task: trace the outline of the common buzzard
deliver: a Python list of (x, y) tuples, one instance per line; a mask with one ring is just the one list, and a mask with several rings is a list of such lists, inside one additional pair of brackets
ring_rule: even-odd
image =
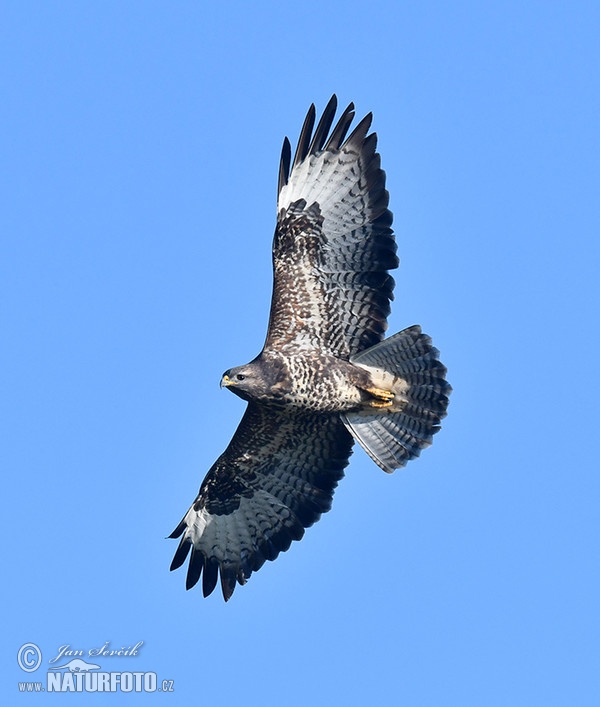
[(251, 363), (225, 371), (220, 384), (248, 402), (243, 418), (229, 445), (205, 477), (195, 501), (170, 537), (181, 538), (170, 569), (180, 568), (191, 551), (185, 587), (192, 588), (201, 577), (204, 597), (214, 591), (219, 575), (224, 599), (229, 600), (238, 581), (241, 585), (268, 560), (273, 560), (331, 507), (333, 492), (347, 467), (354, 439), (386, 473), (404, 465), (429, 445), (445, 414), (451, 389), (445, 378), (446, 371), (428, 337), (415, 325), (383, 341), (395, 283), (388, 271), (398, 266), (384, 174), (376, 148), (376, 133), (368, 134), (373, 115), (365, 116), (346, 139), (355, 111), (351, 103), (331, 131), (338, 101), (333, 95), (313, 133), (316, 111), (312, 104), (303, 125), (293, 162), (288, 138), (284, 140), (279, 170), (277, 220), (273, 246), (274, 281), (268, 331), (262, 352)]

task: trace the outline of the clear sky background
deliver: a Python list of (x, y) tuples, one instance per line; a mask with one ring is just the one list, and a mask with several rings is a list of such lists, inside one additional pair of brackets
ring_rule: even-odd
[[(59, 645), (86, 651), (109, 641), (114, 649), (144, 641), (139, 657), (100, 660), (104, 671), (145, 670), (174, 681), (176, 695), (116, 694), (110, 703), (301, 705), (513, 706), (600, 705), (599, 536), (600, 474), (597, 451), (600, 192), (600, 8), (597, 2), (306, 2), (292, 6), (267, 2), (3, 2), (0, 11), (1, 204), (0, 317), (3, 615), (0, 660), (4, 698), (12, 704), (44, 704), (50, 695), (18, 695), (17, 682), (42, 678)], [(387, 477), (357, 448), (329, 513), (283, 556), (263, 568), (225, 604), (217, 591), (206, 601), (199, 590), (185, 591), (185, 570), (167, 571), (177, 542), (165, 539), (188, 509), (207, 470), (229, 441), (245, 404), (217, 386), (223, 370), (253, 358), (263, 345), (271, 287), (270, 255), (279, 153), (284, 134), (295, 140), (310, 102), (322, 110), (333, 91), (361, 115), (373, 110), (401, 258), (389, 333), (419, 322), (441, 350), (454, 389), (448, 417), (433, 446), (404, 470)], [(42, 648), (43, 666), (29, 676), (17, 667), (17, 650), (28, 641)], [(77, 695), (69, 703), (102, 702), (106, 697)]]

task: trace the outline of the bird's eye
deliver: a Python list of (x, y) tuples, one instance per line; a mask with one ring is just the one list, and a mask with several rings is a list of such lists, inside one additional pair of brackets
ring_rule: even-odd
[(241, 381), (245, 380), (245, 378), (246, 376), (242, 374), (237, 374), (236, 376), (236, 380)]

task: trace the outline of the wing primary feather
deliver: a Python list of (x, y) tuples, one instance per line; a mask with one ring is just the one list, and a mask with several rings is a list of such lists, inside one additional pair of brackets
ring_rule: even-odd
[(381, 171), (381, 162), (380, 155), (375, 153), (377, 145), (377, 133), (372, 133), (366, 137), (363, 144), (363, 154), (369, 154), (371, 156), (371, 162), (369, 166), (369, 171), (377, 172)]
[(236, 579), (238, 571), (233, 565), (221, 565), (220, 570), (221, 587), (224, 600), (227, 602), (233, 594), (236, 584)]
[(175, 539), (179, 537), (183, 532), (187, 526), (187, 524), (185, 518), (184, 518), (175, 529), (168, 537), (171, 539)]
[(356, 141), (360, 147), (365, 140), (367, 132), (372, 122), (373, 117), (372, 113), (368, 113), (358, 124), (351, 134), (348, 137), (344, 143), (344, 145), (348, 145)]
[(186, 589), (189, 590), (198, 582), (205, 562), (203, 553), (194, 547), (193, 546), (186, 578)]
[(184, 563), (191, 548), (191, 543), (188, 538), (184, 536), (181, 540), (175, 554), (169, 569), (172, 571), (179, 568)]
[(349, 127), (354, 117), (354, 104), (350, 103), (341, 116), (336, 125), (323, 150), (335, 150), (339, 149), (345, 137)]
[(314, 104), (311, 104), (303, 125), (298, 142), (293, 164), (292, 170), (304, 160), (307, 155), (310, 139), (314, 125), (316, 112)]
[(308, 150), (308, 154), (311, 155), (318, 152), (322, 149), (332, 124), (337, 107), (337, 98), (335, 94), (333, 94), (324, 111), (320, 119), (314, 134), (312, 141)]
[(204, 571), (202, 577), (202, 588), (204, 597), (209, 596), (213, 591), (217, 583), (218, 577), (218, 562), (213, 558), (206, 558), (204, 566)]
[(278, 187), (278, 194), (284, 186), (288, 183), (291, 160), (291, 146), (287, 137), (285, 136), (282, 148), (279, 170)]

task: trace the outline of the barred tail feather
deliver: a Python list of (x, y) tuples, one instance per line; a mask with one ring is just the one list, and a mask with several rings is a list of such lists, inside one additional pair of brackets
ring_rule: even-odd
[(420, 326), (412, 326), (364, 351), (352, 357), (351, 362), (368, 371), (376, 388), (394, 393), (394, 399), (388, 407), (365, 405), (361, 410), (347, 413), (342, 418), (347, 428), (371, 458), (386, 472), (392, 472), (420, 454), (421, 450), (431, 444), (433, 435), (440, 429), (440, 422), (446, 414), (451, 387), (445, 379), (446, 368), (439, 360), (439, 351), (432, 345), (430, 337), (422, 333)]

